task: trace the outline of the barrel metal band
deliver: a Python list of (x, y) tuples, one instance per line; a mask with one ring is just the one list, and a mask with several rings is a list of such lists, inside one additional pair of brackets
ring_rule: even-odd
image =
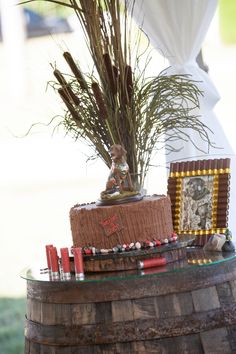
[(163, 318), (161, 321), (155, 318), (141, 319), (134, 321), (125, 321), (110, 323), (83, 325), (49, 325), (39, 323), (26, 319), (25, 328), (25, 337), (30, 341), (44, 345), (55, 346), (75, 346), (98, 345), (112, 343), (127, 342), (139, 340), (150, 340), (175, 336), (181, 336), (196, 333), (201, 333), (215, 328), (217, 323), (219, 327), (231, 326), (236, 324), (236, 303), (232, 303), (221, 308), (217, 308), (206, 312), (196, 312), (189, 315)]

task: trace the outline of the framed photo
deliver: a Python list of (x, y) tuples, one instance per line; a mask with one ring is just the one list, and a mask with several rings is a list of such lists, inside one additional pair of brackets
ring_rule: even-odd
[(227, 227), (228, 217), (230, 170), (230, 159), (214, 159), (171, 163), (170, 168), (170, 175), (168, 179), (168, 193), (171, 199), (173, 223), (174, 231), (180, 234), (196, 235), (194, 245), (203, 246), (208, 240), (210, 236), (215, 233), (224, 233)]

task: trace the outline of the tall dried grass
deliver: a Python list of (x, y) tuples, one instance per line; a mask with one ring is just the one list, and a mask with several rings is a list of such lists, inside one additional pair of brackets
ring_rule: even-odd
[[(63, 55), (72, 73), (63, 75), (56, 67), (53, 71), (57, 82), (52, 85), (58, 92), (65, 105), (66, 109), (63, 124), (67, 132), (73, 135), (75, 139), (83, 139), (93, 147), (97, 155), (110, 167), (111, 162), (109, 152), (110, 146), (115, 143), (123, 145), (127, 151), (127, 159), (134, 182), (142, 186), (150, 164), (151, 159), (156, 150), (165, 145), (166, 151), (174, 151), (173, 142), (177, 140), (190, 140), (195, 145), (188, 130), (195, 131), (210, 147), (211, 143), (208, 134), (208, 128), (202, 123), (198, 114), (199, 98), (202, 94), (196, 83), (188, 75), (175, 75), (167, 76), (165, 72), (161, 72), (158, 76), (151, 78), (146, 76), (147, 63), (140, 69), (140, 55), (148, 56), (147, 52), (139, 54), (139, 40), (134, 52), (130, 35), (132, 30), (130, 19), (135, 0), (126, 1), (112, 0), (70, 0), (66, 1), (44, 0), (46, 1), (71, 8), (76, 15), (84, 31), (84, 37), (90, 52), (96, 71), (88, 75), (83, 73), (80, 69), (79, 63), (67, 51)], [(25, 3), (39, 0), (32, 0)]]

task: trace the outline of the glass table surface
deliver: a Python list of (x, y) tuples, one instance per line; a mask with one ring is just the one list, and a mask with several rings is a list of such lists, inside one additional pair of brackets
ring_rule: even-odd
[(71, 279), (63, 279), (63, 275), (61, 274), (59, 280), (52, 280), (47, 268), (42, 268), (38, 265), (27, 267), (21, 271), (20, 275), (23, 279), (31, 281), (36, 281), (49, 282), (53, 281), (62, 282), (101, 282), (111, 280), (118, 280), (150, 276), (162, 276), (170, 273), (177, 272), (190, 271), (196, 268), (203, 267), (207, 267), (234, 259), (236, 259), (236, 252), (206, 252), (201, 248), (191, 247), (187, 247), (187, 257), (183, 259), (161, 266), (153, 268), (128, 270), (126, 271), (101, 272), (93, 273), (86, 273), (83, 280), (76, 280), (74, 274), (71, 274)]

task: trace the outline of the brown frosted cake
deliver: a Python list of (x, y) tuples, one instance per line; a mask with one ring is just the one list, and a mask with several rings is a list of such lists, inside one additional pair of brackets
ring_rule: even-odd
[(171, 237), (173, 231), (171, 209), (171, 205), (169, 197), (162, 195), (155, 195), (151, 196), (146, 196), (140, 201), (108, 206), (97, 206), (96, 203), (76, 205), (70, 209), (70, 219), (73, 242), (74, 246), (80, 247), (89, 246), (108, 249), (113, 247), (118, 244), (126, 244), (138, 241), (140, 242), (154, 239), (162, 241)]

